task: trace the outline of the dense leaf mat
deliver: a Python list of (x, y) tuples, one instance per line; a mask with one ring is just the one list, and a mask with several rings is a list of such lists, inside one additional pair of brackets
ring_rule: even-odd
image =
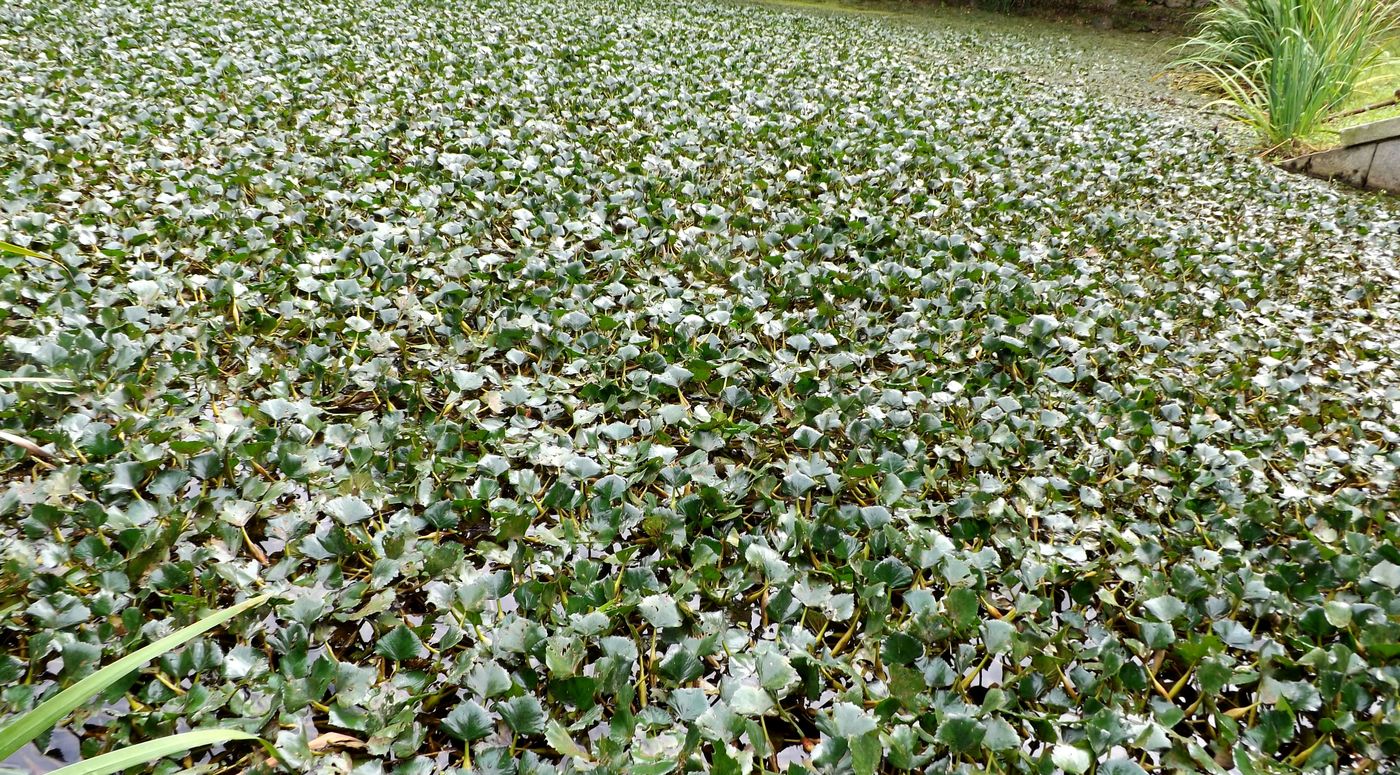
[[(1400, 351), (1397, 207), (1282, 176), (1174, 117), (1100, 101), (1070, 84), (1046, 94), (1016, 73), (1065, 67), (1054, 40), (935, 31), (692, 0), (7, 0), (0, 10), (0, 238), (51, 253), (61, 264), (7, 256), (0, 281), (5, 371), (72, 382), (0, 382), (2, 429), (45, 448), (51, 460), (6, 444), (0, 528), (0, 712), (17, 712), (118, 654), (252, 591), (275, 591), (283, 602), (154, 664), (79, 731), (85, 755), (188, 725), (236, 726), (277, 740), (285, 766), (322, 772), (561, 771), (754, 773), (762, 770), (1130, 773), (1171, 768), (1214, 772), (1400, 766)], [(214, 771), (236, 773), (264, 757), (250, 746), (213, 754)]]

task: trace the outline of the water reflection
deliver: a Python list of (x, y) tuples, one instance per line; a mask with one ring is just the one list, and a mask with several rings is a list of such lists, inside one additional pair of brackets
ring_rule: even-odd
[(56, 757), (47, 755), (31, 742), (0, 763), (0, 769), (13, 770), (26, 775), (43, 775), (80, 760), (79, 738), (67, 729), (59, 728), (52, 733), (48, 751), (56, 752)]

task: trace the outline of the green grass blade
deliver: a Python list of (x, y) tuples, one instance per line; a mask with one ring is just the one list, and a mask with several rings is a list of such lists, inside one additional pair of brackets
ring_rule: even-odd
[(195, 731), (165, 737), (137, 744), (60, 768), (49, 775), (107, 775), (150, 762), (197, 747), (234, 740), (260, 740), (256, 736), (237, 730), (212, 729)]
[(239, 614), (268, 600), (270, 596), (262, 595), (216, 612), (118, 660), (75, 683), (0, 730), (0, 760), (7, 758), (26, 744), (54, 725), (74, 709), (144, 663), (231, 619)]
[(0, 241), (0, 253), (7, 253), (25, 257), (53, 261), (52, 257), (8, 242)]
[(50, 262), (59, 267), (71, 278), (73, 276), (70, 268), (60, 260), (53, 256), (28, 249), (8, 242), (0, 241), (0, 255), (9, 254), (17, 255), (26, 258), (37, 259)]

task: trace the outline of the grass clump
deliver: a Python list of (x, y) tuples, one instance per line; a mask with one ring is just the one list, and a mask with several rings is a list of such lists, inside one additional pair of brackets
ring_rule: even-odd
[(1315, 133), (1345, 105), (1385, 54), (1383, 42), (1396, 31), (1400, 16), (1400, 3), (1395, 0), (1223, 0), (1200, 14), (1198, 33), (1179, 47), (1175, 67), (1207, 92), (1214, 92), (1273, 147), (1293, 146), (1301, 139)]

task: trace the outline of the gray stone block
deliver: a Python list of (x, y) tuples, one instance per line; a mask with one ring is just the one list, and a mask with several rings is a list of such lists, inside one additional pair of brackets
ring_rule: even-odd
[(1284, 163), (1284, 167), (1289, 170), (1328, 180), (1340, 179), (1354, 186), (1360, 187), (1364, 186), (1375, 155), (1375, 144), (1330, 150), (1291, 160)]
[(1400, 138), (1400, 116), (1388, 119), (1374, 122), (1344, 129), (1341, 134), (1341, 143), (1343, 147), (1351, 147), (1373, 142), (1395, 138)]
[(1400, 139), (1394, 139), (1377, 145), (1366, 183), (1368, 188), (1387, 191), (1400, 194)]

